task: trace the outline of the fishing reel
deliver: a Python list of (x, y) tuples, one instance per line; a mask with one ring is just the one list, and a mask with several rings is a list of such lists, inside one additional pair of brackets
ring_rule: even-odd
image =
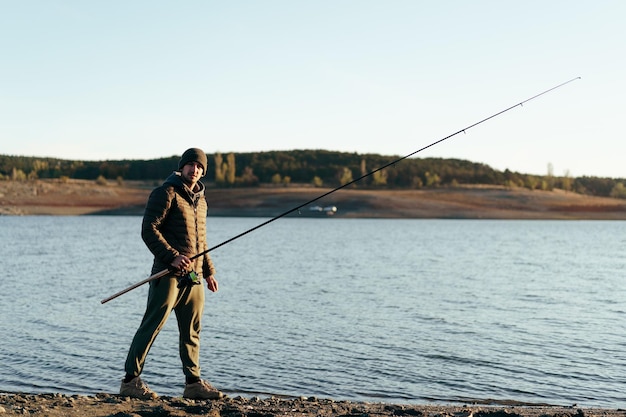
[(201, 280), (195, 271), (191, 270), (189, 271), (185, 271), (180, 274), (177, 278), (178, 282), (178, 288), (182, 288), (188, 286), (199, 285), (201, 284)]

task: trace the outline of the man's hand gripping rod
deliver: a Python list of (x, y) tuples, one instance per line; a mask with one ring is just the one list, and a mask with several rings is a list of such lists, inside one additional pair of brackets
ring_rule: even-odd
[[(373, 174), (397, 163), (433, 146), (453, 137), (489, 120), (509, 111), (530, 101), (563, 86), (581, 78), (582, 77), (576, 77), (533, 96), (516, 104), (495, 113), (456, 132), (436, 141), (413, 152), (390, 162), (347, 183), (329, 191), (319, 196), (258, 225), (233, 237), (190, 258), (194, 259), (233, 241), (276, 220), (296, 211), (316, 201), (365, 178)], [(109, 297), (102, 300), (101, 305), (153, 280), (163, 277), (173, 271), (168, 268), (153, 275)]]

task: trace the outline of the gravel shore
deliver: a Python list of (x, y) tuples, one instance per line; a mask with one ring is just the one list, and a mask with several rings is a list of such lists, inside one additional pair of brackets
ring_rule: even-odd
[(480, 405), (476, 404), (454, 405), (415, 405), (341, 401), (313, 398), (258, 398), (229, 397), (216, 401), (200, 401), (188, 400), (178, 397), (162, 397), (156, 400), (144, 401), (103, 393), (92, 396), (49, 394), (0, 393), (0, 415), (4, 416), (89, 417), (181, 417), (189, 415), (223, 417), (324, 416), (353, 417), (412, 416), (437, 417), (626, 417), (626, 410), (547, 406), (513, 405)]

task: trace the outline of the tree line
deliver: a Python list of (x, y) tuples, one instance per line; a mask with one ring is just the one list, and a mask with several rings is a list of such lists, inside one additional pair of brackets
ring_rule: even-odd
[[(292, 150), (208, 155), (209, 161), (205, 182), (208, 186), (224, 187), (259, 186), (263, 184), (286, 185), (293, 184), (310, 184), (317, 187), (334, 187), (345, 184), (395, 160), (400, 157), (375, 154), (364, 154), (319, 150)], [(542, 190), (560, 189), (588, 195), (626, 198), (626, 180), (586, 176), (574, 178), (569, 175), (555, 176), (549, 165), (546, 175), (531, 175), (508, 170), (498, 171), (485, 164), (458, 159), (430, 158), (408, 158), (362, 179), (351, 186), (362, 188), (393, 189), (412, 189), (482, 184)], [(126, 160), (80, 161), (51, 158), (0, 155), (0, 180), (29, 180), (41, 178), (65, 178), (95, 180), (162, 180), (177, 168), (179, 156), (147, 160)]]

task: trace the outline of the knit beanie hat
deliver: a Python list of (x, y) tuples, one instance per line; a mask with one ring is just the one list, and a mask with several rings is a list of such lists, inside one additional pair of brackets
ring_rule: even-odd
[(203, 170), (203, 174), (206, 174), (207, 162), (207, 157), (203, 150), (196, 148), (190, 148), (183, 153), (178, 165), (179, 171), (188, 163), (193, 162), (197, 162), (202, 165)]

